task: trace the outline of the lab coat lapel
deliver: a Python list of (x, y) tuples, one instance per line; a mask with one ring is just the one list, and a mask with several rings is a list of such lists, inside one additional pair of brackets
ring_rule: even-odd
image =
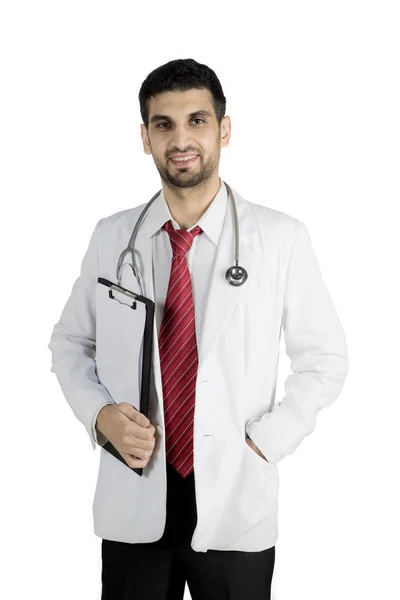
[(252, 281), (251, 277), (258, 277), (258, 267), (260, 256), (258, 249), (258, 235), (254, 237), (258, 230), (254, 216), (248, 204), (240, 197), (238, 193), (232, 190), (236, 201), (239, 225), (239, 265), (247, 270), (249, 278), (242, 286), (233, 286), (226, 281), (225, 274), (228, 268), (235, 265), (235, 223), (232, 202), (229, 196), (225, 218), (211, 274), (210, 283), (204, 310), (203, 328), (198, 343), (198, 378), (201, 378), (203, 368), (210, 354), (214, 344), (224, 329), (231, 321), (231, 315), (237, 303), (241, 301), (243, 295), (249, 293), (249, 287)]

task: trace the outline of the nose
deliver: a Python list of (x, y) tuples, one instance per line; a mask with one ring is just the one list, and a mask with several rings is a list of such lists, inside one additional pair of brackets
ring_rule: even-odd
[(183, 153), (187, 151), (187, 149), (191, 147), (191, 133), (185, 125), (179, 126), (177, 125), (173, 134), (171, 142), (173, 147), (175, 147), (175, 152), (181, 152)]

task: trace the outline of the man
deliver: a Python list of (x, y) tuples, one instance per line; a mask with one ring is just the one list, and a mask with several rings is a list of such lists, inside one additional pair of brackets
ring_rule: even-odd
[[(140, 88), (141, 134), (145, 154), (151, 154), (162, 181), (162, 191), (150, 207), (137, 234), (135, 250), (145, 295), (156, 303), (151, 412), (148, 418), (139, 411), (138, 359), (142, 337), (138, 318), (122, 301), (111, 300), (98, 277), (115, 280), (115, 266), (145, 205), (114, 214), (98, 221), (82, 263), (81, 273), (52, 335), (53, 370), (74, 413), (85, 426), (93, 444), (103, 446), (109, 439), (130, 467), (143, 467), (142, 478), (102, 448), (99, 474), (93, 506), (95, 533), (102, 538), (102, 600), (182, 598), (186, 580), (193, 598), (208, 600), (227, 598), (260, 600), (270, 598), (277, 534), (278, 460), (293, 452), (314, 427), (318, 410), (331, 404), (340, 394), (349, 367), (344, 332), (321, 275), (305, 224), (287, 214), (244, 200), (234, 189), (240, 234), (239, 263), (249, 274), (243, 286), (230, 285), (224, 276), (235, 255), (235, 220), (228, 189), (218, 174), (221, 148), (230, 143), (230, 117), (225, 115), (225, 98), (217, 76), (209, 67), (191, 59), (171, 61), (150, 73)], [(281, 327), (293, 372), (285, 383), (286, 396), (279, 403), (274, 402)], [(141, 291), (129, 265), (124, 266), (121, 285), (137, 294)]]

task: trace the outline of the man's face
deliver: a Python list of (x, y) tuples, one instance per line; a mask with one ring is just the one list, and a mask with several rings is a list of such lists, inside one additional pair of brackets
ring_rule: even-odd
[[(186, 91), (164, 92), (151, 98), (149, 102), (149, 123), (147, 132), (144, 124), (140, 125), (145, 154), (152, 154), (156, 167), (163, 181), (172, 186), (181, 188), (194, 187), (211, 178), (218, 170), (221, 147), (228, 145), (230, 134), (230, 120), (228, 116), (224, 117), (219, 128), (212, 102), (212, 98), (208, 89), (191, 89)], [(171, 157), (176, 154), (191, 156), (196, 155), (195, 159), (186, 164), (173, 161)], [(207, 111), (207, 115), (197, 111)]]

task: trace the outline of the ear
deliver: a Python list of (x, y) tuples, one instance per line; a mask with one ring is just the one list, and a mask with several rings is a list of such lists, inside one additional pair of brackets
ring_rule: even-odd
[(143, 122), (140, 126), (141, 128), (141, 135), (143, 146), (143, 147), (145, 154), (152, 154), (152, 153), (149, 141), (148, 134), (147, 130)]
[(221, 122), (221, 137), (220, 141), (221, 143), (221, 147), (227, 147), (229, 144), (231, 133), (231, 124), (230, 117), (226, 115), (227, 116), (224, 116)]

